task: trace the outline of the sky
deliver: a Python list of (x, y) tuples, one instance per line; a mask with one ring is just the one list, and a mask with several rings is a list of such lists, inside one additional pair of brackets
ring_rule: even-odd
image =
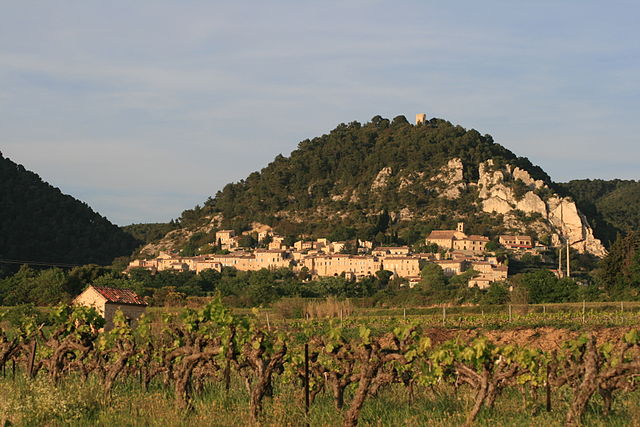
[(0, 0), (0, 153), (40, 175), (46, 181), (86, 203), (118, 225), (167, 221), (214, 195), (222, 187), (266, 166), (278, 154), (288, 155), (300, 141), (327, 133), (340, 123), (366, 122), (376, 115), (391, 118), (404, 114), (410, 122), (420, 112), (492, 135), (495, 141), (542, 167), (556, 182), (583, 178), (640, 179), (640, 28), (637, 24), (640, 3), (632, 1), (373, 1), (355, 0), (232, 1), (99, 0), (18, 1)]

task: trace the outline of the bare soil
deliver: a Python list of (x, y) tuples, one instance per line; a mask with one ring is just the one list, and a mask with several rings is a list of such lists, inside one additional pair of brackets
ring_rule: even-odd
[(435, 345), (451, 339), (458, 339), (467, 342), (481, 336), (485, 336), (497, 344), (502, 345), (511, 344), (533, 348), (538, 348), (544, 351), (551, 351), (561, 348), (564, 342), (574, 339), (583, 334), (594, 334), (598, 344), (617, 341), (631, 329), (627, 327), (620, 327), (602, 328), (579, 331), (549, 327), (540, 328), (527, 328), (504, 330), (495, 330), (463, 329), (431, 328), (425, 331)]

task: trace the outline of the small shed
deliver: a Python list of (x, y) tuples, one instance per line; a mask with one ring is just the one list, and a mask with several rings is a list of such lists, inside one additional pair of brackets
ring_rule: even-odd
[(105, 330), (110, 330), (113, 326), (113, 317), (116, 311), (120, 310), (129, 318), (134, 320), (144, 313), (148, 303), (142, 298), (130, 289), (122, 289), (106, 287), (99, 287), (91, 285), (73, 300), (73, 305), (81, 305), (95, 308), (98, 313), (105, 318)]

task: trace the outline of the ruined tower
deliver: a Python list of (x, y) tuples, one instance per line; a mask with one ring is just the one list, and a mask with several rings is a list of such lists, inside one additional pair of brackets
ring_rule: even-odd
[(416, 121), (415, 123), (416, 125), (423, 124), (426, 122), (426, 114), (424, 113), (419, 113), (417, 114), (416, 115)]

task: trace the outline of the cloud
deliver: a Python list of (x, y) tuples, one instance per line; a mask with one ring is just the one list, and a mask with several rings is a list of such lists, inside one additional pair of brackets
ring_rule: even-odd
[(635, 136), (640, 133), (638, 95), (640, 79), (634, 2), (604, 8), (597, 2), (566, 3), (466, 2), (451, 4), (417, 1), (399, 3), (359, 1), (210, 3), (197, 1), (73, 2), (73, 6), (26, 2), (7, 4), (0, 19), (0, 119), (1, 151), (120, 223), (168, 220), (227, 184), (265, 166), (278, 153), (288, 154), (300, 140), (327, 132), (340, 122), (365, 121), (378, 113), (388, 117), (424, 112), (493, 135), (496, 141), (539, 164), (559, 181), (596, 174), (601, 177), (634, 176), (634, 169), (626, 159), (640, 156)]

